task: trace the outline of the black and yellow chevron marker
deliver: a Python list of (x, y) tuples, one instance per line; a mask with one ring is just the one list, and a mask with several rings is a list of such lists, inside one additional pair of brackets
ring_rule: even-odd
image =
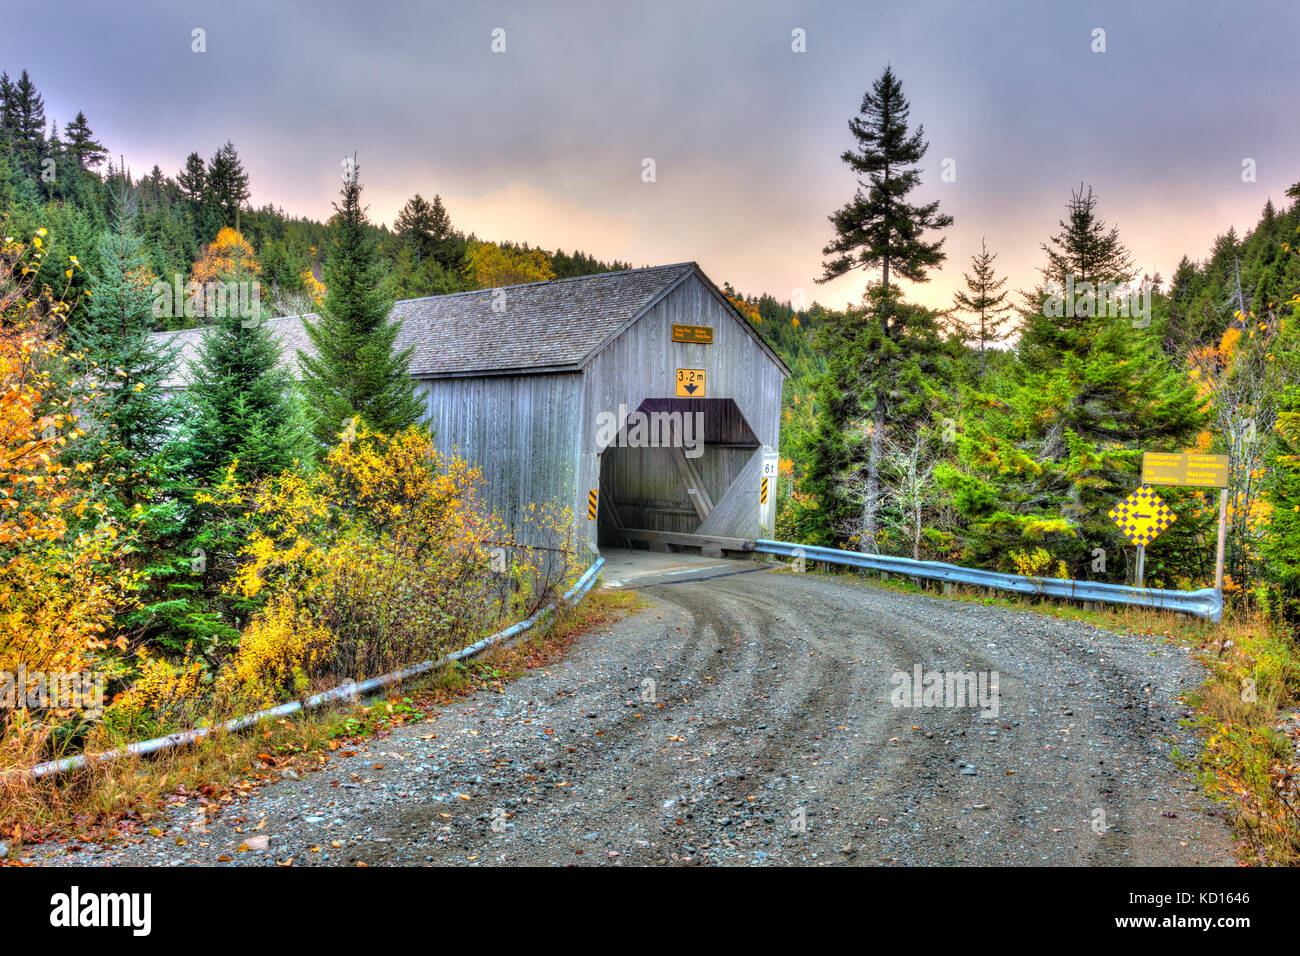
[(769, 478), (765, 476), (761, 478), (760, 504), (766, 505), (768, 498)]
[(589, 520), (596, 520), (597, 516), (598, 494), (598, 490), (592, 488), (588, 495), (588, 514)]
[(1151, 488), (1143, 486), (1115, 506), (1108, 514), (1128, 540), (1136, 545), (1146, 546), (1176, 519), (1175, 515)]

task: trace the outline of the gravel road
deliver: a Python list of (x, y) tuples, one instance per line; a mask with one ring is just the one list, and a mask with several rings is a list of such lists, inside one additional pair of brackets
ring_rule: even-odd
[[(649, 608), (579, 639), (559, 664), (452, 705), (430, 723), (403, 726), (322, 770), (263, 788), (199, 831), (188, 813), (175, 811), (138, 844), (46, 854), (48, 847), (32, 847), (32, 862), (107, 865), (214, 864), (239, 865), (470, 864), (573, 864), (1230, 865), (1234, 860), (1228, 827), (1170, 758), (1172, 748), (1195, 754), (1195, 737), (1178, 723), (1189, 711), (1179, 697), (1201, 682), (1188, 650), (1160, 639), (1126, 636), (1033, 614), (877, 589), (843, 578), (769, 570), (645, 588)], [(891, 697), (919, 665), (921, 672), (998, 674), (997, 712), (948, 697), (937, 706), (894, 706)], [(246, 839), (267, 837), (267, 850), (235, 851)]]

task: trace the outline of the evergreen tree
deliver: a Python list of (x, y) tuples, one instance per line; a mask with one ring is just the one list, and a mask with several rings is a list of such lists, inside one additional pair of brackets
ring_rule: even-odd
[(239, 216), (241, 208), (250, 195), (248, 174), (244, 170), (234, 144), (229, 141), (218, 149), (208, 164), (203, 194), (220, 210), (222, 224), (239, 230)]
[(7, 72), (2, 72), (0, 76), (0, 152), (8, 152), (12, 151), (17, 125), (17, 109), (16, 90)]
[(1284, 621), (1293, 635), (1300, 635), (1300, 545), (1300, 385), (1292, 385), (1283, 392), (1278, 404), (1277, 435), (1267, 459), (1266, 477), (1271, 516), (1267, 533), (1261, 547), (1261, 554), (1268, 567), (1269, 579), (1276, 582), (1272, 592), (1271, 608), (1278, 619)]
[[(1015, 550), (1042, 544), (1075, 575), (1124, 579), (1125, 567), (1116, 557), (1122, 542), (1106, 513), (1138, 486), (1142, 452), (1182, 450), (1206, 420), (1187, 369), (1164, 353), (1159, 335), (1143, 319), (1111, 308), (1115, 303), (1104, 299), (1086, 308), (1051, 308), (1038, 298), (1040, 312), (1028, 314), (1014, 369), (991, 388), (992, 395), (968, 408), (956, 437), (959, 463), (942, 466), (937, 473), (967, 525), (963, 532), (968, 558), (1013, 571)], [(1095, 217), (1092, 194), (1074, 192), (1064, 230), (1044, 246), (1049, 264), (1042, 270), (1046, 283), (1073, 275), (1075, 282), (1127, 281), (1132, 278), (1131, 260), (1113, 228), (1107, 228)], [(1099, 547), (1111, 555), (1104, 574), (1091, 568), (1091, 549)], [(1027, 293), (1026, 303), (1035, 303), (1037, 293)], [(1156, 542), (1157, 550), (1168, 545), (1168, 538)]]
[(433, 255), (435, 242), (439, 237), (439, 229), (446, 230), (449, 226), (444, 209), (441, 223), (437, 218), (433, 207), (417, 193), (402, 208), (395, 223), (395, 232), (410, 252), (415, 264)]
[(891, 272), (912, 281), (925, 281), (928, 268), (939, 265), (946, 257), (942, 250), (943, 239), (927, 242), (922, 236), (926, 230), (943, 228), (952, 224), (952, 217), (938, 213), (938, 200), (920, 206), (907, 203), (906, 196), (921, 183), (916, 167), (928, 149), (922, 125), (909, 134), (908, 127), (910, 105), (902, 94), (902, 86), (889, 66), (863, 97), (859, 115), (848, 122), (859, 148), (846, 150), (840, 158), (860, 177), (854, 198), (830, 217), (837, 237), (822, 250), (830, 258), (824, 265), (823, 282), (843, 275), (855, 268), (881, 269), (881, 288), (889, 289)]
[(462, 275), (446, 270), (436, 257), (430, 256), (418, 262), (411, 248), (404, 246), (399, 252), (392, 265), (391, 278), (393, 292), (397, 299), (406, 299), (454, 293), (465, 290), (465, 283)]
[(861, 551), (876, 553), (884, 509), (893, 506), (880, 500), (881, 450), (891, 437), (896, 439), (924, 427), (934, 406), (935, 383), (949, 379), (938, 318), (932, 310), (891, 298), (876, 287), (864, 309), (852, 309), (827, 321), (816, 338), (816, 349), (825, 357), (826, 371), (817, 383), (816, 414), (804, 453), (807, 461), (804, 490), (814, 495), (820, 506), (809, 518), (808, 532), (823, 542), (853, 539)]
[(7, 126), (10, 130), (12, 151), (22, 172), (30, 176), (36, 175), (44, 147), (46, 123), (43, 100), (25, 69), (6, 99)]
[(1060, 231), (1041, 246), (1047, 257), (1047, 265), (1039, 269), (1044, 281), (1037, 289), (1025, 295), (1024, 317), (1019, 348), (1029, 365), (1040, 366), (1062, 352), (1083, 355), (1088, 349), (1089, 336), (1097, 325), (1089, 320), (1102, 303), (1087, 305), (1086, 295), (1077, 299), (1075, 308), (1050, 309), (1044, 306), (1052, 295), (1063, 297), (1087, 282), (1095, 288), (1106, 282), (1122, 285), (1131, 282), (1135, 275), (1132, 257), (1119, 238), (1117, 226), (1108, 227), (1096, 214), (1097, 198), (1090, 187), (1073, 191), (1067, 206), (1067, 218), (1059, 221)]
[[(186, 452), (188, 472), (200, 483), (210, 483), (237, 458), (239, 475), (247, 479), (278, 473), (310, 459), (311, 453), (303, 411), (292, 390), (292, 380), (281, 362), (281, 347), (260, 314), (249, 317), (234, 308), (219, 309), (201, 340), (197, 360), (189, 364), (189, 386), (186, 392)], [(259, 272), (237, 266), (237, 258), (230, 270), (214, 278), (218, 282), (259, 282)]]
[(386, 294), (384, 270), (373, 241), (367, 234), (368, 221), (360, 202), (361, 186), (355, 172), (345, 182), (341, 192), (341, 204), (336, 203), (335, 234), (324, 271), (327, 292), (317, 322), (306, 322), (306, 331), (316, 351), (315, 357), (298, 352), (304, 375), (301, 384), (315, 416), (316, 439), (323, 444), (333, 444), (349, 419), (357, 416), (372, 430), (390, 434), (417, 422), (420, 412), (408, 370), (411, 350), (393, 351), (401, 324), (389, 318), (392, 302)]
[[(453, 229), (449, 215), (440, 197), (436, 195), (431, 204), (416, 193), (403, 207), (395, 223), (395, 231), (403, 248), (408, 254), (409, 264), (406, 269), (408, 281), (422, 281), (427, 285), (440, 288), (446, 283), (442, 277), (458, 275), (464, 267), (467, 245), (464, 237)], [(435, 259), (439, 268), (431, 269), (424, 265), (427, 259)], [(423, 275), (423, 280), (414, 279), (415, 275)]]
[[(99, 457), (108, 461), (111, 473), (129, 472), (136, 463), (146, 463), (166, 445), (178, 413), (165, 394), (165, 382), (176, 367), (178, 348), (157, 342), (151, 334), (154, 330), (152, 274), (145, 246), (135, 230), (139, 200), (123, 182), (113, 193), (113, 227), (100, 239), (98, 273), (90, 282), (86, 320), (70, 332), (71, 343), (93, 366), (87, 380), (94, 382), (93, 414), (85, 416), (91, 433), (99, 443)], [(122, 492), (131, 497), (131, 487)]]
[[(929, 268), (943, 262), (942, 239), (927, 241), (925, 232), (950, 226), (952, 218), (938, 212), (938, 201), (914, 206), (906, 198), (921, 182), (917, 165), (928, 149), (922, 126), (909, 133), (910, 106), (892, 69), (888, 66), (863, 98), (859, 115), (848, 122), (858, 148), (846, 150), (841, 158), (859, 177), (854, 198), (830, 217), (836, 236), (825, 248), (824, 282), (857, 268), (880, 269), (880, 283), (868, 295), (874, 306), (871, 316), (842, 330), (829, 330), (828, 345), (861, 351), (854, 337), (871, 344), (870, 353), (861, 356), (860, 377), (843, 385), (863, 401), (872, 421), (867, 433), (866, 477), (860, 547), (874, 553), (879, 530), (880, 469), (892, 392), (914, 363), (908, 354), (909, 344), (929, 341), (937, 335), (935, 317), (927, 310), (904, 308), (890, 275), (925, 282)], [(820, 470), (814, 479), (830, 493), (833, 476), (828, 470), (835, 455), (815, 455)], [(842, 430), (847, 421), (829, 422), (832, 432)], [(907, 327), (909, 318), (921, 325), (916, 331)]]
[(79, 111), (74, 121), (65, 127), (65, 133), (68, 137), (68, 152), (74, 159), (80, 169), (89, 170), (101, 164), (107, 156), (108, 152), (104, 146), (95, 140), (83, 112)]
[(977, 342), (980, 355), (979, 380), (983, 379), (986, 368), (985, 352), (988, 344), (1005, 341), (1009, 333), (1003, 330), (1011, 319), (1006, 303), (1008, 292), (1002, 291), (1007, 279), (997, 277), (994, 267), (995, 253), (990, 252), (982, 238), (980, 253), (971, 256), (972, 272), (963, 274), (967, 289), (956, 293), (954, 299), (956, 307), (976, 317), (977, 321), (964, 321), (954, 317), (953, 321), (964, 342)]
[(197, 210), (202, 201), (207, 181), (207, 171), (201, 156), (196, 152), (191, 152), (187, 157), (185, 165), (177, 175), (177, 183), (181, 190), (182, 196), (190, 203), (193, 210)]

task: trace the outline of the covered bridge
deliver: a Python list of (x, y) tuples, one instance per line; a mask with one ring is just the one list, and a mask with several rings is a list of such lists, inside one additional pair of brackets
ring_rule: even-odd
[[(486, 502), (516, 528), (528, 505), (555, 502), (571, 507), (580, 533), (594, 549), (601, 543), (655, 548), (698, 547), (710, 553), (737, 546), (773, 526), (782, 385), (790, 369), (693, 262), (397, 302), (392, 315), (403, 323), (397, 348), (412, 348), (410, 370), (440, 453), (457, 453), (483, 472)], [(299, 316), (267, 322), (283, 345), (285, 361), (297, 372), (296, 351), (312, 352)], [(178, 334), (184, 358), (193, 358), (201, 329)]]

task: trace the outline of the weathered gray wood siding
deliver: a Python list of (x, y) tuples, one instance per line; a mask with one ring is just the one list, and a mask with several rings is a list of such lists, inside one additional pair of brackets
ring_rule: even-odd
[[(548, 544), (528, 537), (522, 522), (523, 509), (531, 503), (555, 502), (574, 507), (580, 468), (583, 375), (577, 373), (424, 379), (417, 381), (417, 393), (427, 408), (426, 420), (434, 433), (434, 445), (442, 455), (457, 454), (483, 472), (485, 502), (515, 529), (527, 544)], [(581, 514), (574, 510), (578, 530), (585, 535), (587, 522), (585, 507)]]
[[(596, 425), (600, 411), (617, 412), (621, 403), (631, 412), (647, 399), (675, 397), (677, 368), (705, 369), (708, 398), (732, 398), (760, 443), (772, 449), (778, 448), (783, 371), (751, 336), (738, 316), (693, 272), (586, 364), (579, 496), (585, 499), (586, 489), (598, 486), (599, 470)], [(738, 489), (738, 495), (714, 524), (726, 527), (731, 535), (755, 537), (759, 530), (758, 471), (749, 467), (751, 457), (760, 453), (747, 451), (741, 455), (715, 456), (706, 471), (753, 476), (753, 488)], [(671, 338), (672, 324), (712, 326), (714, 333), (713, 345), (675, 344)], [(667, 468), (649, 466), (646, 473), (652, 488), (669, 478)], [(713, 497), (718, 501), (724, 496), (721, 492)], [(621, 458), (627, 449), (616, 451)]]

